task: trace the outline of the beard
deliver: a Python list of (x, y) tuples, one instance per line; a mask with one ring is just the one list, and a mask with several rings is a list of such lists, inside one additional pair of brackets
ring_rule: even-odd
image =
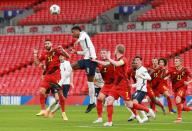
[(51, 47), (45, 47), (47, 51), (50, 51), (51, 49)]

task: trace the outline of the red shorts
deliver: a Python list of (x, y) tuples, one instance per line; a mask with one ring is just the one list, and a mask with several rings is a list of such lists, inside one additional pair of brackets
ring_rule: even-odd
[(181, 97), (182, 101), (183, 102), (184, 102), (186, 98), (186, 94), (187, 90), (185, 87), (181, 87), (177, 89), (178, 90), (174, 92), (175, 99), (177, 96)]
[(113, 85), (111, 84), (103, 84), (105, 85), (101, 88), (100, 92), (107, 96), (108, 96), (109, 92), (110, 92)]
[(155, 98), (155, 94), (152, 88), (150, 83), (148, 84), (147, 85), (147, 95), (148, 95), (150, 99)]
[(127, 101), (131, 100), (131, 95), (130, 88), (128, 84), (128, 82), (124, 81), (122, 82), (117, 85), (113, 85), (110, 92), (109, 91), (109, 96), (111, 96), (115, 98), (116, 100), (120, 97), (121, 97), (125, 100), (123, 101)]
[(169, 91), (168, 84), (166, 83), (162, 83), (164, 82), (160, 83), (156, 89), (154, 91), (156, 96), (158, 96), (159, 97), (162, 93), (163, 95), (165, 91)]
[(41, 79), (40, 87), (42, 87), (46, 89), (50, 88), (50, 83), (58, 83), (61, 77), (60, 74), (60, 70), (55, 71), (54, 73), (50, 74), (46, 74), (42, 80)]

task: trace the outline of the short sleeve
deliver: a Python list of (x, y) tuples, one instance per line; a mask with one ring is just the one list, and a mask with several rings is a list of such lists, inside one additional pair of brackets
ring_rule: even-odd
[(42, 52), (39, 57), (39, 60), (45, 60), (46, 54), (46, 52)]

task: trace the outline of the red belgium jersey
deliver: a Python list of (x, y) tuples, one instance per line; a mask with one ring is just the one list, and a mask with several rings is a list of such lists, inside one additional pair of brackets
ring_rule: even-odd
[(186, 68), (184, 66), (181, 70), (177, 70), (174, 66), (174, 68), (171, 68), (168, 73), (168, 75), (170, 75), (171, 80), (173, 89), (174, 91), (178, 88), (182, 87), (186, 88), (188, 87), (184, 85), (184, 82), (188, 80), (188, 77), (191, 77), (191, 75), (190, 71)]
[(43, 60), (45, 60), (46, 69), (45, 70), (45, 74), (50, 74), (54, 73), (58, 68), (59, 70), (60, 64), (59, 56), (62, 55), (57, 49), (53, 49), (50, 51), (45, 51), (41, 53), (43, 54), (41, 54), (39, 59), (42, 61)]
[(106, 84), (110, 84), (114, 82), (114, 73), (115, 67), (114, 66), (110, 64), (111, 65), (105, 66), (99, 65), (99, 69), (103, 79), (105, 83)]

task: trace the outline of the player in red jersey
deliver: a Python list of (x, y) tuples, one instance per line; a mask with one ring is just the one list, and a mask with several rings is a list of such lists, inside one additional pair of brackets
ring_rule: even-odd
[(170, 113), (175, 113), (177, 112), (173, 109), (171, 100), (170, 96), (171, 96), (170, 94), (168, 85), (167, 80), (165, 80), (163, 79), (168, 71), (166, 68), (167, 64), (167, 60), (163, 58), (160, 58), (158, 61), (159, 67), (159, 71), (158, 76), (160, 80), (160, 81), (155, 91), (155, 94), (158, 98), (160, 95), (164, 95), (167, 99), (168, 107)]
[[(126, 57), (124, 56), (125, 52), (125, 46), (121, 44), (120, 44), (116, 46), (115, 51), (116, 60), (111, 59), (110, 54), (110, 53), (107, 54), (107, 58), (111, 64), (115, 66), (114, 78), (114, 82), (108, 97), (107, 98), (107, 108), (108, 120), (105, 124), (104, 122), (104, 126), (112, 126), (112, 122), (113, 106), (113, 102), (120, 97), (122, 97), (124, 100), (126, 106), (132, 109), (140, 110), (143, 110), (147, 112), (153, 117), (155, 117), (155, 115), (153, 111), (144, 106), (140, 104), (134, 103), (133, 102), (131, 99), (130, 84), (128, 80), (127, 72), (128, 70), (128, 62)], [(137, 77), (146, 77), (142, 75)], [(136, 114), (135, 110), (132, 111)]]
[(192, 107), (188, 107), (185, 105), (184, 104), (186, 95), (187, 87), (192, 81), (192, 79), (191, 81), (192, 76), (188, 69), (184, 67), (183, 68), (182, 62), (183, 64), (183, 59), (181, 57), (177, 56), (176, 58), (175, 56), (174, 63), (175, 67), (169, 70), (170, 71), (166, 74), (169, 76), (165, 77), (165, 79), (169, 77), (172, 83), (172, 89), (174, 93), (176, 105), (177, 106), (178, 116), (175, 122), (178, 123), (182, 122), (182, 111), (191, 111), (192, 109)]
[(101, 89), (97, 99), (97, 106), (96, 104), (98, 119), (93, 122), (94, 123), (99, 123), (103, 122), (102, 118), (103, 104), (102, 104), (105, 99), (108, 95), (111, 89), (113, 81), (114, 81), (114, 72), (115, 68), (114, 65), (110, 64), (110, 63), (107, 59), (106, 57), (108, 50), (104, 48), (100, 51), (100, 53), (102, 61), (98, 60), (94, 60), (100, 65), (98, 65), (100, 70), (100, 72), (104, 81), (104, 85)]
[(165, 110), (163, 105), (160, 101), (156, 99), (156, 96), (154, 91), (155, 91), (157, 87), (160, 82), (159, 76), (158, 75), (160, 72), (159, 68), (160, 70), (160, 68), (158, 64), (158, 60), (157, 58), (153, 58), (152, 61), (152, 67), (149, 67), (148, 69), (152, 79), (151, 80), (148, 84), (147, 89), (148, 91), (147, 92), (150, 99), (150, 105), (153, 110), (156, 111), (155, 106), (155, 104), (159, 106), (159, 108), (160, 106), (162, 110), (165, 114)]
[[(39, 57), (38, 52), (38, 50), (36, 49), (34, 49), (34, 59), (35, 65), (39, 65), (43, 64), (40, 62), (45, 61), (45, 68), (42, 81), (41, 80), (39, 92), (40, 92), (40, 99), (41, 111), (37, 114), (35, 115), (40, 116), (44, 115), (45, 111), (45, 106), (46, 94), (46, 90), (50, 89), (51, 88), (51, 84), (56, 84), (59, 82), (60, 78), (60, 62), (59, 57), (60, 55), (64, 55), (65, 57), (69, 57), (68, 53), (61, 47), (63, 46), (58, 46), (57, 50), (52, 47), (52, 42), (48, 39), (44, 41), (44, 44), (45, 50)], [(59, 93), (59, 102), (61, 107), (62, 113), (64, 109), (64, 99), (63, 95)]]

